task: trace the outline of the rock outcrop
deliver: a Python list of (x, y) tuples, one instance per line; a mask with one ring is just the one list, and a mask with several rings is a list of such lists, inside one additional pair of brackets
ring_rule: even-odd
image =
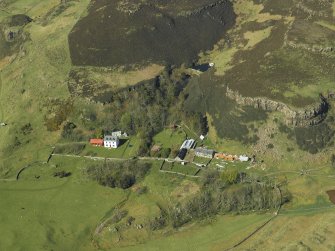
[(303, 127), (312, 126), (320, 123), (326, 118), (329, 107), (329, 105), (327, 101), (324, 97), (320, 97), (320, 102), (306, 107), (301, 109), (294, 109), (283, 103), (271, 100), (267, 98), (263, 97), (244, 97), (237, 92), (227, 87), (226, 96), (236, 101), (238, 104), (243, 105), (253, 106), (253, 107), (267, 111), (278, 111), (284, 114), (285, 120), (285, 124), (289, 126), (299, 127)]

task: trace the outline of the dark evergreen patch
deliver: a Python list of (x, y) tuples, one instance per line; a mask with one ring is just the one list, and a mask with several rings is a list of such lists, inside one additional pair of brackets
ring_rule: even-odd
[(87, 173), (90, 178), (96, 180), (99, 184), (110, 187), (114, 188), (115, 187), (126, 189), (130, 187), (135, 184), (135, 182), (145, 177), (145, 176), (150, 169), (151, 168), (151, 164), (143, 162), (135, 161), (126, 161), (124, 162), (115, 162), (97, 163), (91, 166), (87, 169)]

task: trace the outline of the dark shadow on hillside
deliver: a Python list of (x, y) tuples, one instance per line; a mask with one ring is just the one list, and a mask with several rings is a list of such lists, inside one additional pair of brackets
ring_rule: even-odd
[(125, 144), (130, 140), (128, 139), (119, 139), (119, 146), (117, 147), (120, 147)]

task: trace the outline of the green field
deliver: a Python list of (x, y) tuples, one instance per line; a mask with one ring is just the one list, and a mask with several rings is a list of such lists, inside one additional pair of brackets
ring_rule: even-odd
[(181, 174), (190, 175), (194, 175), (199, 171), (199, 167), (189, 163), (185, 165), (180, 164), (182, 163), (174, 162), (165, 162), (162, 168), (162, 170), (173, 172), (176, 172)]
[[(12, 47), (11, 55), (0, 58), (0, 121), (8, 125), (0, 128), (0, 250), (121, 250), (200, 250), (224, 250), (239, 242), (273, 216), (273, 212), (250, 212), (246, 214), (231, 213), (190, 222), (175, 230), (170, 225), (155, 231), (148, 228), (150, 219), (161, 216), (161, 210), (196, 195), (202, 188), (202, 177), (208, 169), (235, 169), (248, 175), (272, 179), (288, 188), (292, 199), (283, 206), (276, 218), (235, 250), (334, 250), (335, 218), (334, 207), (325, 191), (334, 189), (335, 170), (331, 158), (334, 151), (335, 111), (331, 109), (326, 120), (319, 127), (282, 129), (283, 114), (265, 112), (252, 107), (241, 107), (225, 96), (226, 84), (247, 96), (264, 96), (299, 108), (317, 101), (320, 92), (325, 94), (333, 89), (334, 71), (333, 54), (311, 51), (314, 45), (334, 47), (334, 2), (317, 0), (313, 1), (301, 0), (287, 0), (277, 1), (235, 0), (234, 7), (237, 17), (235, 28), (211, 50), (201, 53), (199, 63), (215, 62), (213, 69), (192, 79), (181, 95), (185, 98), (182, 109), (207, 115), (209, 130), (208, 136), (201, 144), (216, 151), (234, 154), (256, 155), (257, 163), (226, 162), (214, 159), (207, 168), (199, 170), (196, 165), (165, 162), (162, 169), (180, 174), (159, 172), (162, 161), (148, 161), (152, 166), (148, 174), (126, 190), (105, 187), (87, 177), (86, 168), (101, 162), (79, 157), (53, 156), (49, 163), (45, 163), (55, 146), (87, 141), (87, 137), (103, 129), (114, 129), (128, 107), (119, 105), (117, 98), (128, 99), (132, 88), (112, 97), (117, 100), (110, 106), (92, 102), (91, 95), (104, 94), (94, 92), (96, 86), (110, 90), (132, 86), (140, 81), (155, 77), (162, 69), (161, 65), (137, 66), (133, 69), (102, 67), (74, 67), (71, 62), (68, 35), (80, 18), (86, 15), (90, 0), (72, 1), (47, 0), (0, 0), (0, 25), (14, 14), (25, 14), (34, 20), (27, 25), (15, 28), (25, 33), (25, 39)], [(136, 157), (145, 135), (135, 133), (117, 149), (107, 149), (86, 144), (79, 156), (128, 159)], [(166, 129), (153, 136), (152, 145), (156, 144), (164, 148), (178, 149), (186, 137), (198, 140), (199, 136), (192, 127), (192, 121), (180, 121), (183, 116), (177, 116), (165, 123), (181, 123), (181, 129)], [(88, 96), (71, 93), (69, 85), (71, 72), (78, 72), (78, 91), (87, 91), (84, 81), (93, 82)], [(64, 126), (68, 122), (76, 123), (80, 139), (65, 139), (62, 135)], [(165, 6), (167, 12), (171, 12), (178, 5), (181, 9), (190, 7), (174, 0), (175, 6)], [(64, 171), (70, 173), (69, 177), (54, 177), (55, 173)], [(125, 216), (116, 223), (114, 216), (125, 210)], [(14, 178), (23, 166), (30, 166), (21, 173), (19, 181)], [(312, 144), (318, 145), (316, 153), (307, 152)], [(119, 118), (108, 117), (112, 110), (118, 111)], [(97, 226), (107, 221), (101, 232), (97, 233)], [(205, 164), (208, 160), (196, 157), (194, 161)], [(133, 226), (126, 225), (130, 217), (134, 217)], [(309, 16), (309, 10), (317, 10), (317, 14)], [(13, 27), (4, 26), (3, 30), (7, 32)], [(330, 107), (334, 107), (335, 102), (330, 100)], [(185, 176), (195, 174), (201, 178)], [(181, 109), (177, 106), (170, 109)]]
[(181, 129), (166, 129), (156, 135), (155, 135), (153, 139), (155, 144), (159, 145), (163, 148), (174, 148), (179, 146), (180, 147), (186, 137), (185, 132)]
[[(14, 175), (16, 171), (25, 165), (37, 160), (45, 161), (51, 150), (51, 146), (58, 140), (59, 132), (49, 132), (44, 125), (46, 116), (53, 115), (62, 109), (61, 105), (52, 106), (54, 103), (63, 104), (69, 97), (66, 81), (71, 65), (67, 41), (67, 35), (75, 23), (79, 19), (89, 2), (88, 0), (77, 2), (54, 19), (43, 25), (42, 22), (50, 9), (58, 5), (60, 1), (30, 1), (13, 1), (5, 6), (6, 10), (14, 14), (25, 13), (35, 21), (28, 24), (23, 29), (29, 34), (30, 38), (18, 52), (14, 54), (12, 60), (0, 59), (0, 86), (0, 118), (9, 125), (0, 129), (0, 161), (1, 175), (10, 176)], [(33, 131), (27, 134), (21, 133), (21, 128), (30, 122)], [(0, 17), (7, 16), (1, 10)]]
[[(2, 200), (1, 207), (0, 230), (1, 236), (0, 249), (5, 250), (43, 250), (47, 249), (62, 250), (91, 250), (92, 246), (90, 242), (91, 235), (101, 218), (114, 206), (126, 197), (126, 193), (122, 190), (105, 188), (93, 182), (86, 180), (81, 174), (82, 167), (86, 164), (84, 161), (77, 161), (73, 162), (54, 157), (50, 165), (33, 166), (22, 173), (20, 181), (16, 182), (0, 182), (0, 192)], [(73, 173), (70, 177), (61, 179), (54, 177), (52, 173), (59, 170), (65, 170)], [(38, 175), (39, 179), (34, 178)]]
[(134, 247), (130, 247), (115, 249), (121, 251), (125, 250), (129, 251), (134, 250), (171, 250), (175, 251), (180, 250), (185, 250), (189, 251), (194, 250), (200, 251), (211, 250), (221, 250), (225, 248), (230, 248), (232, 243), (240, 240), (239, 237), (241, 234), (250, 233), (272, 216), (270, 215), (265, 214), (261, 215), (235, 216), (218, 216), (215, 222), (206, 224), (204, 223), (184, 229), (183, 233), (176, 233), (164, 238), (158, 238), (141, 245)]

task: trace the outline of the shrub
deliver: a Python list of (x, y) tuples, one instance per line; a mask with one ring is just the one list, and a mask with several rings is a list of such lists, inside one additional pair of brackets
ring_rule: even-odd
[(274, 147), (275, 146), (271, 143), (270, 142), (267, 146), (268, 149), (273, 149)]
[(148, 223), (150, 230), (154, 231), (157, 230), (164, 228), (166, 226), (167, 222), (164, 216), (160, 215), (159, 217), (156, 217), (152, 219), (150, 219)]
[(72, 173), (71, 172), (61, 171), (59, 172), (55, 172), (53, 176), (56, 177), (62, 178), (71, 176)]
[(31, 133), (33, 130), (33, 129), (30, 123), (25, 124), (22, 128), (21, 126), (21, 131), (23, 135), (27, 135)]

